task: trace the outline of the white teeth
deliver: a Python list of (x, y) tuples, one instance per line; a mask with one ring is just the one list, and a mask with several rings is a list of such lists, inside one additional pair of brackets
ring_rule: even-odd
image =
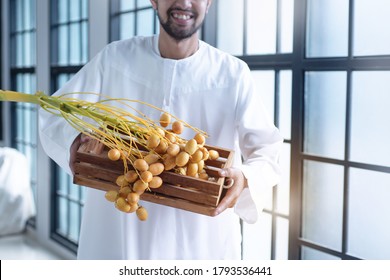
[(179, 14), (174, 13), (173, 16), (174, 17), (178, 19), (185, 20), (189, 20), (190, 18), (190, 16), (189, 15)]

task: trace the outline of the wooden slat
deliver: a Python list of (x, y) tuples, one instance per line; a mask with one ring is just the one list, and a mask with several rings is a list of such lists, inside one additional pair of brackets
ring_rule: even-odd
[(207, 206), (197, 203), (187, 201), (182, 199), (171, 197), (158, 195), (150, 193), (144, 193), (142, 196), (142, 200), (151, 202), (180, 209), (196, 213), (205, 215), (210, 216), (215, 209), (215, 207), (211, 206)]
[[(141, 195), (141, 200), (148, 201), (197, 213), (207, 215), (211, 215), (221, 198), (224, 194), (223, 189), (224, 178), (219, 177), (218, 170), (222, 168), (231, 166), (234, 153), (230, 150), (226, 150), (218, 147), (210, 146), (206, 146), (207, 148), (217, 150), (220, 156), (217, 160), (210, 160), (206, 161), (206, 171), (210, 176), (215, 178), (217, 181), (207, 181), (192, 177), (182, 175), (169, 171), (163, 172), (160, 176), (164, 182), (162, 187), (145, 193)], [(82, 144), (76, 156), (75, 172), (74, 183), (104, 191), (113, 190), (119, 190), (119, 188), (115, 183), (117, 177), (123, 173), (123, 166), (124, 162), (120, 160), (114, 162), (108, 159), (107, 154), (108, 148), (96, 143)], [(131, 164), (127, 168), (132, 169)]]
[[(144, 192), (140, 198), (141, 200), (155, 203), (176, 208), (193, 212), (206, 215), (210, 215), (216, 207), (212, 205), (206, 205), (175, 197), (154, 192)], [(102, 181), (98, 181), (95, 179), (91, 179), (78, 175), (74, 176), (74, 183), (80, 185), (104, 191), (114, 190), (118, 191), (119, 187), (114, 184), (107, 182)]]
[(199, 190), (191, 188), (180, 186), (176, 186), (168, 184), (164, 184), (159, 188), (151, 190), (157, 193), (162, 194), (163, 194), (174, 197), (185, 199), (189, 201), (196, 202), (201, 202), (206, 205), (215, 206), (217, 205), (219, 192), (215, 195), (211, 195), (207, 193), (199, 191)]
[(88, 163), (80, 162), (75, 164), (75, 173), (77, 174), (81, 174), (85, 177), (95, 178), (95, 179), (99, 180), (103, 180), (111, 182), (115, 182), (118, 176), (122, 174), (122, 173), (115, 170), (111, 170), (102, 168), (99, 166), (93, 165)]
[(100, 142), (95, 140), (91, 140), (84, 143), (79, 147), (78, 152), (92, 153), (93, 154), (98, 155), (102, 154), (103, 150), (106, 149), (105, 145)]
[(82, 176), (83, 175), (75, 175), (74, 178), (74, 183), (80, 185), (104, 191), (115, 190), (119, 191), (119, 187), (112, 183), (105, 181), (94, 179), (87, 178)]
[(117, 170), (123, 172), (123, 168), (124, 162), (120, 160), (116, 161), (112, 161), (107, 157), (106, 153), (101, 153), (103, 154), (97, 155), (92, 153), (84, 152), (77, 152), (76, 158), (76, 162), (77, 161), (94, 164), (111, 170)]
[(196, 189), (212, 195), (218, 195), (219, 190), (220, 186), (215, 182), (208, 181), (192, 177), (182, 175), (171, 172), (163, 172), (163, 173), (159, 175), (162, 179), (164, 182), (172, 184), (172, 185), (177, 184), (186, 187), (192, 187)]

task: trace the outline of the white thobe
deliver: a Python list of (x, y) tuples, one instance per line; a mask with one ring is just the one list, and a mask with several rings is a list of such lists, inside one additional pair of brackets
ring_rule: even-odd
[[(122, 97), (145, 101), (165, 110), (192, 125), (209, 133), (207, 144), (235, 150), (234, 166), (241, 168), (248, 181), (249, 187), (243, 191), (235, 207), (228, 209), (216, 217), (212, 217), (147, 202), (142, 202), (149, 212), (148, 221), (140, 222), (135, 215), (121, 213), (110, 203), (105, 200), (104, 193), (98, 190), (88, 189), (83, 214), (78, 253), (78, 259), (241, 259), (241, 243), (240, 218), (249, 223), (255, 222), (263, 208), (262, 201), (264, 191), (278, 183), (279, 175), (277, 160), (282, 141), (281, 136), (266, 113), (259, 92), (255, 90), (249, 68), (241, 60), (220, 51), (201, 41), (197, 52), (188, 58), (177, 60), (161, 58), (158, 48), (158, 35), (150, 37), (139, 37), (111, 43), (106, 47), (86, 65), (56, 94), (74, 92), (95, 92), (114, 97)], [(78, 133), (60, 118), (51, 115), (40, 110), (40, 135), (43, 146), (49, 156), (70, 173), (68, 163), (70, 146)], [(157, 121), (161, 112), (142, 106), (138, 107), (149, 117)], [(194, 133), (187, 129), (182, 136), (187, 139), (193, 137)], [(95, 97), (81, 95), (77, 97), (94, 100)]]

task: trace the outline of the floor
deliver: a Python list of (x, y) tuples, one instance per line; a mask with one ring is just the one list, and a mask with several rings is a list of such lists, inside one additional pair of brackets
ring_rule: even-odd
[(60, 257), (39, 245), (37, 242), (23, 234), (15, 234), (17, 235), (3, 236), (0, 237), (0, 259), (3, 260), (56, 260), (61, 259)]

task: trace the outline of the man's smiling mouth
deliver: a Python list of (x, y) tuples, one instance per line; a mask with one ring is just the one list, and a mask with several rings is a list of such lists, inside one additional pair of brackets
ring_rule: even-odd
[(190, 13), (182, 11), (173, 11), (169, 14), (174, 18), (180, 20), (189, 20), (193, 18), (194, 16)]

